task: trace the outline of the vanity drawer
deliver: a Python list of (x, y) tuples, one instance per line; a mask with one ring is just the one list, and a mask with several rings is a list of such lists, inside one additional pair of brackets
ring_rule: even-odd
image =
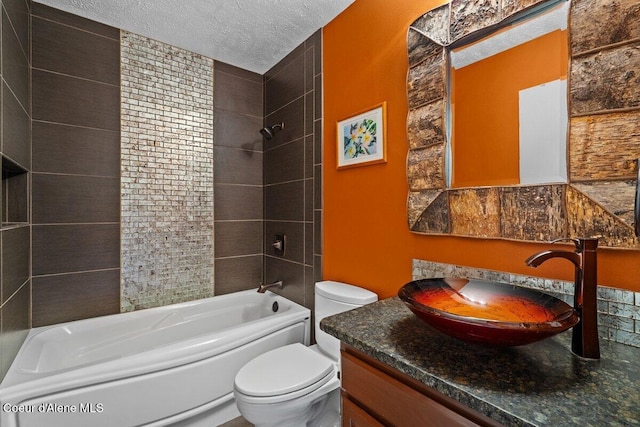
[[(354, 426), (376, 426), (381, 425), (407, 427), (418, 426), (443, 427), (471, 427), (496, 425), (492, 420), (487, 423), (482, 422), (484, 417), (479, 415), (478, 423), (468, 417), (473, 411), (427, 387), (410, 382), (404, 382), (401, 373), (376, 361), (364, 360), (350, 352), (342, 351), (342, 376), (343, 406), (345, 401), (347, 410), (353, 410), (353, 406), (364, 412), (367, 417), (360, 420), (361, 424), (355, 423)], [(351, 426), (345, 417), (344, 426)], [(376, 423), (366, 423), (371, 420)]]
[(384, 427), (384, 425), (379, 422), (347, 397), (343, 396), (342, 403), (342, 427)]

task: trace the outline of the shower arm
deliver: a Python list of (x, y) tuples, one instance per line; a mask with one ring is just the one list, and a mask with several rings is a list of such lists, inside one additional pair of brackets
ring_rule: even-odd
[(274, 137), (277, 130), (281, 130), (285, 128), (285, 124), (286, 123), (282, 122), (281, 123), (277, 123), (273, 125), (265, 127), (259, 130), (259, 131), (266, 140), (270, 140)]

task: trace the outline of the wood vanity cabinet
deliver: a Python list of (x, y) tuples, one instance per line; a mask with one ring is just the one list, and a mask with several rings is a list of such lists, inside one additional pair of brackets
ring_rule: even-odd
[(497, 427), (502, 425), (469, 408), (389, 366), (373, 359), (346, 344), (342, 344), (341, 352), (342, 398), (342, 427), (373, 427), (386, 426), (409, 427), (472, 427), (476, 426)]

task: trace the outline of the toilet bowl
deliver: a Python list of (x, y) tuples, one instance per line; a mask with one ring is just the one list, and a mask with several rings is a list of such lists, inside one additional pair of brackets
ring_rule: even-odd
[[(339, 390), (340, 384), (337, 366), (331, 359), (301, 344), (297, 343), (267, 352), (247, 363), (238, 373), (235, 380), (235, 396), (238, 409), (245, 419), (258, 426), (304, 426), (325, 412), (331, 392)], [(332, 415), (336, 422), (323, 425), (339, 425), (339, 412), (335, 409), (333, 414), (324, 414), (326, 419)]]
[(377, 300), (377, 295), (367, 290), (339, 282), (326, 281), (315, 283), (315, 318), (314, 327), (318, 344), (310, 347), (297, 343), (274, 349), (255, 358), (241, 368), (235, 378), (234, 393), (238, 409), (245, 419), (258, 427), (331, 427), (340, 425), (340, 416), (339, 341), (320, 330), (319, 325), (322, 318), (359, 307)]

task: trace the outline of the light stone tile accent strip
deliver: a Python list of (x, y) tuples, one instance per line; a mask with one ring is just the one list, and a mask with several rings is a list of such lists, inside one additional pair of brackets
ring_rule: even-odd
[[(640, 308), (637, 297), (638, 293), (621, 289), (598, 285), (598, 322), (600, 338), (640, 348)], [(503, 272), (429, 261), (413, 259), (412, 280), (441, 277), (463, 277), (499, 281), (537, 290), (547, 293), (560, 299), (573, 306), (574, 282), (569, 282), (514, 274)]]
[(121, 184), (121, 311), (125, 312), (214, 296), (213, 254), (213, 60), (145, 37), (121, 31)]

